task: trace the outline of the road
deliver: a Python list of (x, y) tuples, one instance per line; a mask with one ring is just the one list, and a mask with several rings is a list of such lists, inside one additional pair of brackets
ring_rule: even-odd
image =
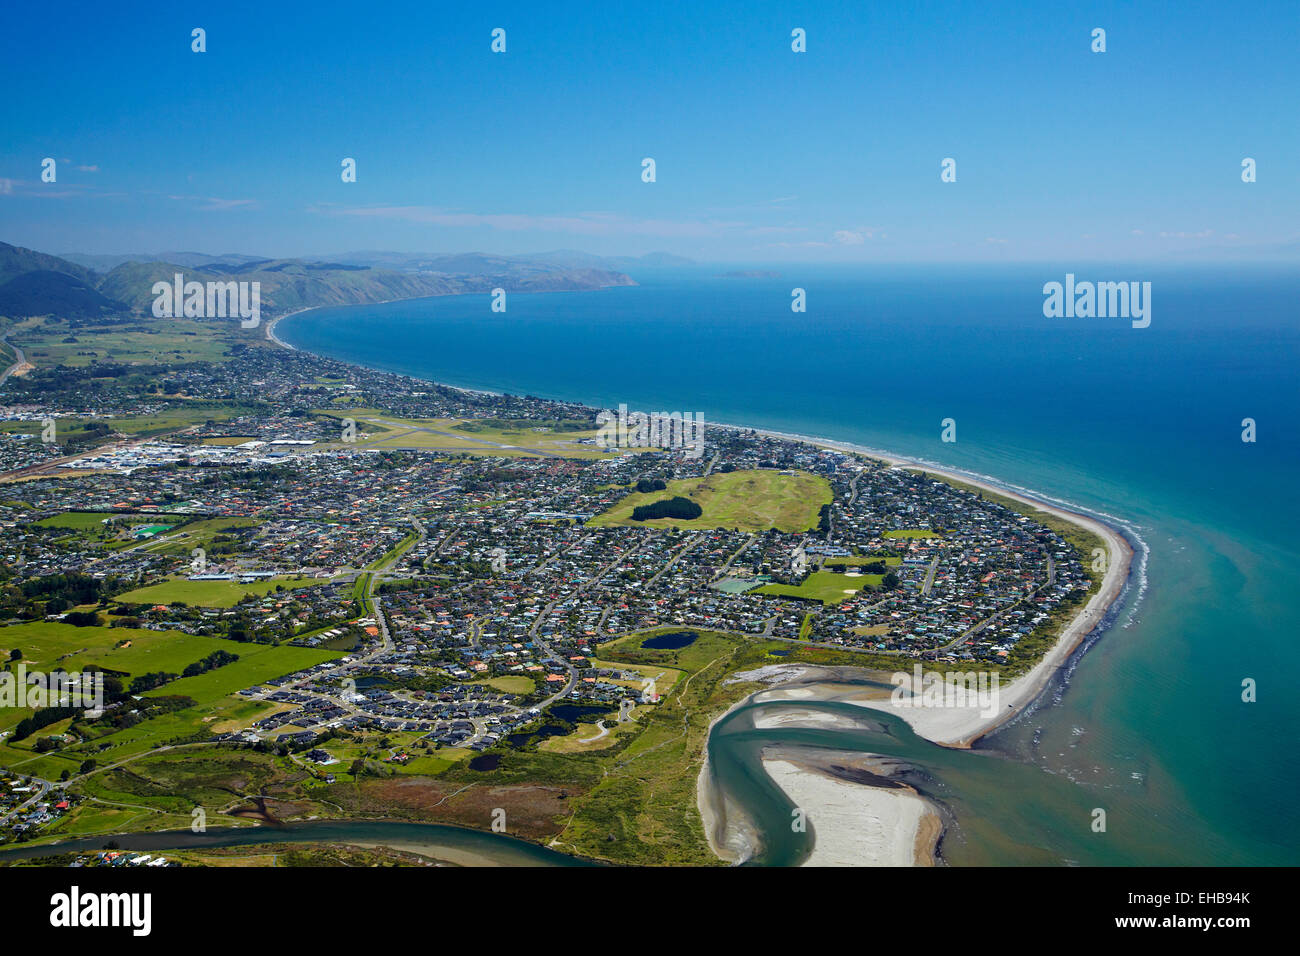
[(39, 786), (38, 792), (13, 808), (13, 809), (0, 818), (0, 826), (6, 825), (10, 819), (27, 808), (41, 801), (54, 785), (50, 782), (39, 778), (16, 774), (28, 782)]
[(0, 338), (0, 344), (8, 345), (13, 350), (15, 357), (15, 362), (0, 374), (0, 387), (12, 375), (17, 375), (35, 368), (27, 362), (24, 350), (16, 344), (8, 342), (8, 335), (10, 334), (7, 330)]
[(722, 579), (729, 571), (733, 564), (748, 547), (753, 543), (758, 535), (751, 533), (743, 544), (733, 552), (719, 571), (713, 576), (712, 581), (717, 581)]
[[(578, 587), (573, 594), (563, 598), (558, 598), (544, 606), (534, 620), (528, 631), (529, 637), (537, 642), (546, 654), (557, 657), (559, 656), (545, 639), (540, 636), (538, 632), (544, 620), (548, 618), (554, 608), (565, 601), (575, 598), (588, 588), (596, 584), (615, 567), (641, 550), (644, 544), (635, 546), (617, 557), (606, 565), (591, 579)], [(578, 674), (577, 670), (571, 663), (563, 661), (568, 673), (568, 679), (563, 689), (537, 705), (538, 709), (544, 708), (567, 695), (577, 682)]]
[(941, 555), (937, 553), (929, 565), (920, 593), (924, 596), (929, 594), (932, 588), (934, 579)]

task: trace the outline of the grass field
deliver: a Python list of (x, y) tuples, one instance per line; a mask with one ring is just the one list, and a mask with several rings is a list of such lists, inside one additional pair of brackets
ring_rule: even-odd
[[(804, 531), (817, 525), (820, 507), (832, 501), (832, 491), (826, 479), (806, 472), (785, 472), (763, 469), (718, 473), (702, 478), (671, 481), (665, 491), (645, 493), (633, 492), (607, 511), (588, 522), (589, 526), (642, 526), (708, 529), (722, 528), (753, 532), (775, 529), (787, 532)], [(704, 512), (699, 518), (688, 520), (666, 518), (637, 522), (631, 518), (634, 508), (675, 496), (686, 497), (698, 503)]]
[(484, 685), (505, 693), (520, 695), (527, 695), (536, 689), (536, 683), (532, 678), (521, 675), (508, 675), (471, 682)]
[(126, 515), (113, 513), (95, 512), (65, 512), (65, 513), (49, 517), (35, 522), (36, 526), (82, 530), (100, 530), (104, 528), (106, 519), (115, 518), (122, 520), (137, 518), (142, 522), (147, 518), (150, 523), (159, 520), (157, 515), (142, 516)]
[(259, 410), (251, 406), (226, 406), (205, 402), (196, 402), (178, 407), (165, 409), (156, 414), (107, 419), (108, 424), (118, 431), (130, 435), (141, 437), (159, 434), (181, 428), (210, 421), (219, 422), (243, 415), (255, 413)]
[(263, 681), (341, 656), (333, 652), (284, 645), (276, 646), (262, 644), (240, 643), (211, 638), (206, 638), (226, 650), (239, 655), (241, 660), (193, 677), (180, 678), (145, 696), (168, 696), (179, 695), (193, 698), (201, 709), (220, 699)]
[[(223, 814), (247, 803), (246, 794), (261, 793), (274, 800), (275, 812), (286, 820), (338, 815), (455, 823), (482, 829), (489, 827), (494, 807), (508, 807), (509, 833), (591, 857), (632, 864), (720, 864), (707, 847), (696, 806), (695, 786), (710, 723), (722, 710), (762, 685), (725, 682), (734, 671), (776, 661), (894, 667), (893, 659), (699, 630), (692, 645), (677, 649), (645, 649), (644, 638), (675, 628), (661, 628), (624, 637), (602, 647), (598, 666), (613, 666), (660, 678), (661, 704), (636, 707), (633, 722), (612, 724), (609, 736), (585, 745), (577, 742), (597, 733), (590, 724), (535, 751), (503, 750), (499, 767), (487, 773), (469, 769), (466, 750), (413, 748), (415, 734), (386, 732), (346, 736), (324, 744), (341, 761), (326, 769), (338, 778), (330, 785), (300, 759), (217, 746), (184, 744), (172, 750), (157, 750), (160, 743), (192, 733), (197, 716), (210, 730), (255, 718), (260, 705), (237, 698), (219, 698), (211, 705), (157, 718), (107, 738), (111, 749), (94, 754), (101, 768), (74, 789), (106, 803), (87, 802), (37, 839), (45, 841), (73, 835), (189, 827), (189, 810), (203, 805), (210, 825), (240, 822)], [(61, 770), (75, 772), (85, 753), (60, 751), (41, 757), (0, 747), (0, 763), (23, 762), (22, 771), (56, 779)], [(405, 749), (414, 758), (404, 766), (381, 762), (385, 754)], [(379, 772), (354, 778), (347, 768), (359, 757)], [(191, 688), (204, 697), (220, 688)]]
[(216, 536), (236, 528), (257, 526), (260, 522), (254, 518), (213, 518), (194, 521), (151, 539), (139, 547), (139, 550), (153, 553), (189, 556), (193, 549), (200, 548), (208, 549)]
[(901, 565), (901, 557), (894, 555), (883, 556), (879, 555), (856, 555), (848, 557), (828, 557), (823, 564), (827, 566), (846, 566), (855, 567), (878, 563), (892, 567)]
[[(60, 443), (79, 438), (91, 424), (105, 424), (114, 432), (137, 438), (155, 436), (211, 421), (218, 422), (258, 411), (250, 406), (237, 406), (205, 401), (196, 401), (160, 411), (156, 414), (95, 419), (89, 418), (61, 417), (56, 419), (55, 436)], [(0, 431), (36, 435), (41, 433), (42, 423), (31, 421), (0, 422)], [(79, 450), (84, 452), (112, 440), (121, 440), (110, 434), (82, 446)]]
[[(31, 670), (51, 671), (57, 669), (68, 671), (80, 670), (89, 664), (134, 674), (152, 671), (178, 671), (219, 648), (231, 649), (232, 642), (173, 631), (161, 631), (131, 628), (77, 627), (65, 623), (40, 621), (14, 624), (0, 629), (0, 648), (22, 650), (22, 661)], [(9, 716), (0, 710), (0, 722)]]
[(66, 321), (49, 318), (15, 332), (10, 338), (24, 349), (29, 361), (38, 367), (58, 365), (83, 367), (95, 362), (112, 362), (126, 364), (178, 364), (196, 361), (221, 361), (226, 358), (229, 341), (214, 332), (211, 324), (188, 319), (162, 319), (143, 317), (129, 323), (71, 327)]
[(920, 529), (900, 529), (898, 530), (888, 530), (883, 533), (883, 538), (898, 539), (921, 539), (936, 538), (943, 537), (940, 533), (932, 531)]
[(179, 603), (200, 607), (231, 608), (247, 595), (263, 596), (281, 587), (287, 590), (315, 586), (328, 583), (327, 579), (278, 577), (273, 579), (246, 583), (235, 581), (191, 581), (185, 578), (174, 578), (117, 595), (115, 601), (153, 605)]
[(374, 408), (318, 410), (317, 414), (338, 418), (351, 417), (358, 425), (357, 447), (401, 449), (431, 449), (449, 453), (499, 457), (534, 457), (545, 455), (589, 459), (609, 457), (594, 445), (575, 443), (578, 438), (594, 438), (597, 431), (554, 431), (544, 426), (492, 427), (461, 419), (448, 418), (426, 419), (403, 419)]
[(878, 588), (884, 575), (862, 574), (855, 576), (826, 571), (812, 572), (799, 586), (778, 584), (766, 585), (750, 593), (815, 600), (830, 605), (839, 604), (853, 596), (864, 587)]
[[(332, 652), (288, 646), (241, 643), (180, 632), (129, 628), (77, 627), (55, 622), (32, 622), (0, 628), (0, 650), (20, 649), (28, 671), (80, 673), (90, 664), (132, 676), (153, 672), (181, 673), (185, 667), (221, 649), (240, 656), (237, 661), (198, 676), (176, 680), (148, 693), (146, 697), (179, 695), (194, 698), (195, 706), (142, 721), (133, 726), (42, 756), (32, 748), (39, 737), (61, 733), (70, 723), (62, 720), (19, 742), (6, 738), (0, 745), (0, 764), (56, 780), (63, 770), (75, 771), (82, 761), (93, 754), (102, 764), (142, 753), (167, 741), (187, 737), (223, 724), (246, 725), (269, 708), (232, 695), (243, 688), (341, 656)], [(8, 730), (33, 712), (30, 708), (4, 708), (0, 710), (0, 731)]]

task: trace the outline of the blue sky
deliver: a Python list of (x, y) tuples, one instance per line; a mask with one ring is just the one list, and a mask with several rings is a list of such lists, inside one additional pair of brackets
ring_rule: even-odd
[[(360, 249), (521, 253), (561, 248), (632, 255), (658, 250), (725, 262), (1026, 260), (1295, 259), (1300, 252), (1299, 12), (1294, 2), (1234, 5), (1209, 3), (680, 3), (444, 4), (416, 3), (17, 4), (10, 5), (0, 46), (0, 239), (52, 252), (235, 251), (266, 255), (320, 255)], [(40, 162), (58, 159), (58, 182), (40, 182)], [(357, 183), (340, 181), (342, 158), (357, 159)], [(1257, 160), (1258, 182), (1241, 183), (1242, 158)], [(207, 53), (190, 52), (193, 27), (207, 30)], [(489, 50), (494, 27), (507, 30), (507, 53)], [(957, 182), (939, 181), (944, 157), (957, 160)], [(807, 30), (807, 53), (792, 53), (790, 31)], [(641, 182), (642, 157), (656, 159), (657, 182)], [(1106, 29), (1107, 53), (1090, 51), (1094, 27)]]

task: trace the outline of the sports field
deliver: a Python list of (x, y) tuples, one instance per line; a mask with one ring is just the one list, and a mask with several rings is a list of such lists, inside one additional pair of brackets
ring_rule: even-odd
[(847, 557), (827, 557), (823, 564), (828, 567), (837, 566), (857, 567), (874, 564), (879, 564), (887, 566), (901, 566), (901, 557), (894, 555), (856, 555)]
[(852, 597), (865, 587), (878, 588), (883, 578), (882, 574), (868, 574), (852, 575), (826, 571), (812, 572), (799, 586), (776, 584), (764, 586), (751, 593), (816, 600), (829, 605), (838, 604)]
[[(80, 530), (96, 530), (104, 528), (107, 519), (114, 518), (121, 520), (137, 517), (135, 516), (106, 512), (66, 512), (34, 522), (37, 526)], [(147, 516), (149, 521), (156, 521), (158, 516)]]

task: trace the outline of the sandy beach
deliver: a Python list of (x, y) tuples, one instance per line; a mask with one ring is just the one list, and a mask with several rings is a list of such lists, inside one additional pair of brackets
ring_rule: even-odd
[[(911, 706), (907, 700), (894, 701), (888, 696), (835, 690), (816, 684), (817, 669), (778, 664), (752, 673), (777, 689), (760, 692), (770, 699), (832, 699), (897, 714), (921, 736), (943, 746), (966, 748), (1032, 703), (1087, 635), (1104, 619), (1107, 610), (1125, 588), (1133, 552), (1122, 535), (1100, 520), (969, 475), (850, 443), (755, 428), (757, 433), (873, 458), (895, 468), (917, 469), (1015, 500), (1035, 510), (1051, 514), (1095, 533), (1106, 543), (1108, 558), (1102, 585), (1062, 633), (1054, 645), (1031, 671), (998, 688), (996, 712), (982, 702), (971, 706)], [(764, 760), (765, 767), (791, 799), (822, 819), (812, 865), (907, 865), (913, 858), (930, 859), (909, 849), (906, 862), (899, 846), (938, 841), (938, 819), (916, 793), (877, 788), (827, 777), (804, 764), (783, 760)], [(706, 749), (697, 782), (697, 803), (709, 844), (719, 857), (736, 863), (747, 859), (757, 846), (757, 833), (711, 778)], [(268, 321), (266, 338), (286, 349), (294, 348), (275, 336), (275, 324), (302, 309)], [(899, 671), (910, 671), (913, 659), (899, 657)], [(718, 428), (737, 429), (745, 426), (705, 423)], [(879, 835), (879, 829), (895, 831), (887, 840)]]
[[(721, 859), (734, 864), (743, 863), (751, 857), (758, 847), (758, 835), (753, 825), (739, 807), (716, 782), (708, 758), (708, 747), (706, 743), (696, 786), (696, 804), (701, 817), (706, 839), (712, 852)], [(706, 741), (711, 737), (715, 725), (735, 709), (746, 704), (747, 700), (741, 700), (711, 721)]]
[[(946, 747), (965, 748), (1023, 710), (1043, 692), (1053, 675), (1100, 622), (1125, 587), (1134, 552), (1121, 534), (1097, 519), (964, 475), (905, 460), (861, 447), (769, 432), (780, 437), (801, 440), (881, 459), (893, 467), (917, 468), (1004, 496), (1076, 524), (1098, 535), (1107, 544), (1106, 570), (1099, 588), (1063, 631), (1055, 644), (1029, 672), (997, 688), (996, 709), (990, 708), (987, 700), (966, 706), (915, 706), (884, 691), (872, 694), (851, 685), (836, 685), (835, 676), (843, 669), (791, 664), (772, 665), (732, 677), (766, 683), (772, 688), (752, 694), (748, 702), (771, 700), (835, 700), (898, 715), (920, 736)], [(882, 789), (832, 777), (803, 761), (763, 759), (764, 768), (796, 806), (804, 807), (814, 821), (815, 849), (805, 865), (934, 865), (934, 851), (942, 832), (941, 819), (923, 798), (909, 790)], [(750, 825), (730, 809), (708, 772), (707, 757), (698, 782), (698, 802), (712, 849), (722, 858), (735, 861), (753, 852), (757, 837)], [(756, 728), (796, 725), (830, 727), (845, 721), (833, 715), (795, 709), (755, 717)], [(899, 672), (909, 672), (914, 660), (899, 658)], [(910, 678), (902, 687), (911, 691)]]
[(798, 808), (804, 810), (814, 838), (814, 848), (802, 866), (857, 866), (892, 867), (934, 864), (933, 852), (942, 828), (939, 816), (929, 802), (905, 785), (875, 786), (853, 776), (872, 778), (880, 768), (868, 754), (773, 749), (764, 753), (763, 768)]
[[(761, 434), (804, 441), (842, 451), (866, 455), (884, 461), (892, 467), (918, 469), (1012, 499), (1085, 528), (1102, 538), (1107, 548), (1106, 570), (1099, 588), (1061, 634), (1056, 643), (1028, 673), (998, 687), (998, 713), (992, 714), (980, 704), (962, 707), (914, 707), (906, 700), (895, 701), (862, 696), (836, 698), (862, 706), (891, 711), (907, 722), (918, 735), (945, 746), (965, 748), (1024, 709), (1042, 692), (1057, 669), (1061, 667), (1089, 633), (1103, 620), (1108, 609), (1124, 590), (1134, 552), (1120, 532), (1099, 520), (969, 476), (856, 445), (762, 430)], [(900, 671), (910, 671), (912, 660), (900, 658)], [(911, 690), (910, 681), (903, 687)]]
[(283, 341), (276, 335), (274, 330), (276, 325), (281, 321), (295, 315), (312, 310), (310, 309), (301, 309), (269, 319), (265, 326), (265, 334), (267, 339), (273, 343), (281, 347), (292, 351), (296, 351), (295, 347)]
[(1062, 632), (1056, 643), (1029, 672), (998, 688), (998, 713), (992, 715), (978, 705), (962, 707), (911, 707), (907, 701), (871, 700), (852, 701), (870, 707), (889, 710), (901, 717), (921, 736), (946, 746), (968, 748), (977, 740), (1024, 709), (1042, 692), (1057, 669), (1064, 665), (1072, 653), (1104, 618), (1108, 609), (1121, 594), (1126, 583), (1133, 552), (1127, 542), (1117, 531), (1095, 519), (981, 484), (984, 488), (1019, 500), (1090, 530), (1105, 541), (1108, 553), (1105, 573), (1099, 588)]

